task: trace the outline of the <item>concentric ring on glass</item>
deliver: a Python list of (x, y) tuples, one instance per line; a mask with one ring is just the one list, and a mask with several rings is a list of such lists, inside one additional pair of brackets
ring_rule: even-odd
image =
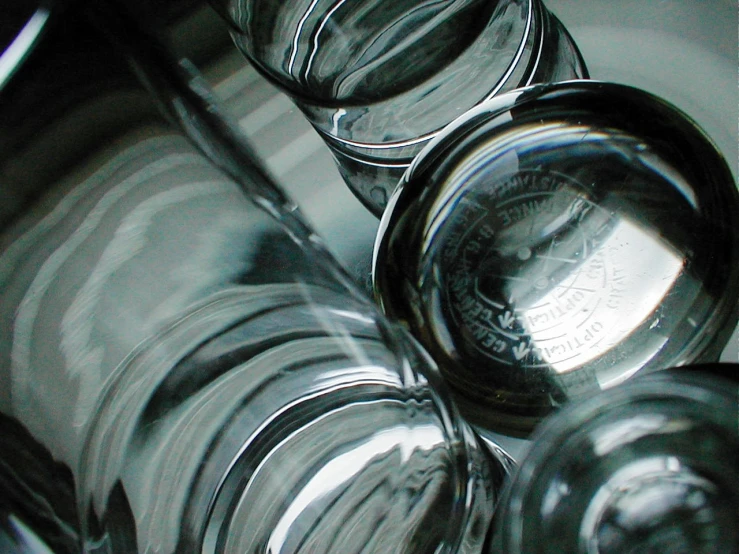
[[(536, 431), (530, 452), (507, 485), (495, 518), (489, 554), (562, 554), (619, 554), (635, 552), (709, 554), (736, 552), (739, 545), (735, 514), (739, 500), (739, 480), (736, 467), (739, 450), (739, 434), (736, 419), (738, 397), (739, 364), (714, 364), (714, 368), (699, 366), (641, 376), (580, 403), (573, 403), (551, 417)], [(733, 379), (719, 378), (711, 372), (718, 367), (734, 374)]]
[(285, 3), (262, 0), (211, 0), (232, 25), (235, 43), (256, 68), (292, 98), (330, 147), (344, 180), (364, 205), (379, 217), (402, 174), (417, 153), (447, 124), (467, 110), (498, 93), (534, 83), (564, 80), (588, 76), (584, 62), (567, 31), (539, 0), (376, 0), (360, 2), (307, 0)]
[(432, 360), (404, 330), (387, 320), (346, 274), (285, 193), (272, 181), (191, 63), (174, 57), (159, 41), (164, 29), (146, 30), (125, 1), (71, 4), (8, 81), (0, 111), (0, 419), (3, 438), (0, 454), (0, 494), (60, 552), (245, 552), (266, 544), (283, 552), (423, 552), (440, 550), (471, 554), (480, 552), (506, 462), (481, 447), (454, 407)]
[(457, 120), (419, 156), (404, 177), (383, 218), (375, 247), (373, 275), (377, 297), (387, 314), (404, 321), (437, 360), (468, 418), (483, 427), (525, 433), (558, 405), (618, 384), (636, 373), (705, 360), (715, 361), (737, 322), (739, 289), (739, 193), (727, 164), (708, 137), (687, 116), (659, 98), (627, 86), (589, 81), (572, 82), (531, 87), (499, 96)]

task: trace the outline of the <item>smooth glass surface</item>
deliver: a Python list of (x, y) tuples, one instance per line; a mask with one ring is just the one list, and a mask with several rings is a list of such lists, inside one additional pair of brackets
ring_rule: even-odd
[[(22, 545), (18, 529), (28, 524), (57, 552), (115, 553), (338, 552), (480, 552), (498, 489), (509, 466), (490, 449), (482, 449), (449, 400), (432, 361), (403, 330), (387, 321), (346, 275), (283, 192), (274, 185), (221, 112), (203, 78), (185, 63), (178, 65), (124, 12), (102, 4), (57, 23), (4, 90), (0, 126), (0, 186), (6, 201), (0, 214), (0, 415), (0, 484), (12, 507), (2, 536)], [(150, 96), (123, 61), (125, 55), (156, 97)]]
[(378, 217), (404, 171), (421, 148), (447, 123), (478, 103), (502, 91), (537, 82), (547, 82), (586, 76), (587, 72), (577, 50), (562, 25), (538, 0), (456, 0), (436, 1), (420, 0), (356, 2), (336, 1), (308, 1), (279, 3), (262, 0), (213, 0), (232, 25), (235, 43), (257, 68), (290, 95), (331, 149), (343, 178), (361, 201)]
[[(739, 93), (735, 78), (737, 43), (736, 25), (737, 5), (726, 0), (707, 0), (702, 10), (696, 10), (693, 0), (626, 0), (616, 3), (606, 0), (592, 0), (585, 6), (581, 0), (547, 0), (546, 7), (559, 18), (571, 33), (588, 64), (589, 73), (595, 78), (636, 86), (665, 98), (693, 118), (717, 144), (736, 176), (738, 135), (736, 122), (739, 115)], [(293, 103), (252, 67), (243, 63), (238, 52), (224, 46), (230, 39), (226, 33), (223, 49), (201, 66), (218, 94), (236, 115), (259, 156), (300, 206), (333, 251), (360, 283), (371, 289), (370, 271), (373, 242), (379, 222), (351, 193), (338, 172), (329, 149)], [(211, 40), (213, 30), (221, 30), (220, 22), (201, 18), (177, 31), (178, 44), (187, 52), (200, 49)], [(529, 441), (487, 432), (518, 459), (528, 449)], [(739, 362), (739, 327), (722, 352), (721, 360)]]
[(739, 491), (738, 473), (739, 443), (736, 416), (739, 403), (738, 366), (726, 364), (726, 374), (733, 373), (733, 380), (720, 380), (699, 369), (666, 372), (640, 377), (579, 404), (572, 404), (553, 416), (537, 431), (532, 448), (509, 485), (495, 520), (495, 537), (489, 550), (490, 554), (538, 554), (567, 552), (575, 554), (623, 554), (647, 552), (653, 554), (722, 554), (736, 551), (739, 546), (736, 519)]
[[(547, 0), (547, 6), (567, 26), (588, 62), (588, 68), (595, 77), (635, 85), (663, 96), (694, 118), (719, 145), (732, 166), (736, 165), (738, 94), (736, 86), (736, 3), (723, 0), (706, 0), (704, 9), (696, 10), (693, 0), (625, 0), (616, 3), (605, 0), (590, 0), (586, 5), (580, 0)], [(333, 251), (359, 281), (368, 281), (373, 238), (379, 222), (352, 195), (342, 180), (323, 141), (289, 100), (243, 62), (241, 55), (229, 46), (230, 38), (226, 35), (217, 50), (213, 50), (214, 36), (219, 37), (223, 26), (217, 19), (198, 16), (178, 24), (174, 38), (181, 49), (200, 64), (217, 95), (238, 118), (256, 152), (280, 185), (285, 187)], [(496, 439), (518, 454), (529, 449), (530, 442), (496, 435)], [(739, 335), (735, 335), (724, 350), (723, 359), (737, 361)], [(27, 540), (21, 552), (35, 551), (33, 541)], [(15, 553), (14, 543), (1, 543)], [(8, 497), (3, 486), (0, 502)], [(17, 527), (11, 523), (10, 531), (15, 535)], [(46, 466), (40, 475), (46, 476), (49, 472)], [(55, 473), (57, 483), (63, 480)]]
[(558, 405), (621, 383), (639, 371), (649, 371), (706, 359), (716, 360), (737, 322), (739, 287), (739, 196), (731, 171), (713, 144), (693, 122), (664, 101), (633, 88), (589, 81), (534, 87), (497, 97), (459, 120), (421, 154), (403, 180), (382, 221), (375, 252), (374, 278), (378, 298), (387, 314), (403, 320), (436, 358), (469, 419), (491, 429), (524, 432)]

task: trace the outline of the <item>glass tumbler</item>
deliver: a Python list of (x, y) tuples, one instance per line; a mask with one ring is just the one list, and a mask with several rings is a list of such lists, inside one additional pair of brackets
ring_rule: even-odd
[(628, 383), (580, 403), (574, 403), (553, 416), (537, 430), (533, 446), (513, 478), (507, 484), (495, 521), (489, 554), (637, 554), (726, 554), (738, 551), (737, 510), (739, 503), (739, 428), (736, 421), (739, 402), (739, 365), (725, 364), (735, 380), (720, 379), (697, 367), (637, 377)]
[(739, 192), (729, 167), (711, 140), (683, 113), (657, 97), (631, 87), (585, 80), (531, 87), (497, 97), (454, 122), (416, 160), (403, 179), (382, 220), (375, 249), (374, 282), (379, 300), (387, 314), (404, 321), (437, 361), (468, 418), (486, 429), (525, 434), (556, 407), (624, 382), (634, 374), (698, 362), (717, 360), (739, 318)]
[(289, 95), (329, 146), (344, 180), (366, 207), (379, 217), (402, 174), (422, 147), (450, 121), (484, 100), (504, 91), (534, 83), (556, 81), (588, 76), (577, 48), (564, 28), (539, 0), (304, 0), (280, 3), (269, 0), (210, 0), (230, 24), (235, 43), (253, 65), (273, 83)]
[(40, 7), (32, 16), (45, 24), (27, 41), (28, 20), (4, 54), (21, 51), (12, 76), (2, 85), (0, 119), (0, 384), (0, 485), (4, 501), (59, 553), (182, 553), (480, 552), (505, 466), (479, 447), (469, 427), (457, 415), (430, 359), (400, 327), (389, 323), (349, 280), (302, 219), (298, 211), (259, 167), (231, 124), (223, 118), (202, 78), (184, 61), (178, 64), (128, 10), (110, 1), (69, 6), (61, 15)]

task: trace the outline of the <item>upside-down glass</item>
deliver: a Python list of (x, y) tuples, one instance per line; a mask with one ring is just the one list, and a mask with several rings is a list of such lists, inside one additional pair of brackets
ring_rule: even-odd
[(589, 80), (531, 87), (497, 97), (456, 121), (418, 157), (401, 183), (382, 220), (375, 253), (374, 278), (379, 301), (390, 316), (403, 320), (430, 352), (453, 387), (463, 413), (482, 427), (526, 434), (558, 405), (622, 383), (634, 374), (696, 362), (717, 360), (739, 318), (739, 193), (729, 167), (710, 139), (683, 113), (657, 97), (631, 87)]
[(562, 25), (538, 0), (300, 0), (286, 3), (269, 0), (210, 0), (231, 24), (234, 42), (256, 68), (292, 98), (331, 149), (344, 180), (366, 207), (379, 216), (405, 169), (425, 144), (449, 122), (480, 102), (499, 93), (533, 83), (556, 81), (588, 76), (578, 50)]
[[(0, 242), (0, 479), (2, 493), (57, 552), (115, 553), (370, 552), (479, 552), (505, 467), (479, 446), (448, 400), (430, 359), (401, 329), (385, 320), (355, 288), (302, 219), (299, 212), (259, 168), (195, 71), (175, 63), (126, 11), (111, 3), (98, 2), (60, 15), (39, 8), (18, 35), (16, 67), (0, 89), (0, 188), (3, 193)], [(122, 51), (164, 108), (165, 117), (124, 62)]]
[(537, 430), (531, 449), (507, 487), (495, 516), (494, 537), (488, 554), (726, 554), (738, 551), (737, 509), (739, 505), (739, 428), (737, 420), (739, 405), (739, 364), (725, 364), (725, 374), (733, 373), (733, 380), (720, 379), (699, 367), (637, 377), (628, 383), (580, 403), (574, 403), (554, 415)]

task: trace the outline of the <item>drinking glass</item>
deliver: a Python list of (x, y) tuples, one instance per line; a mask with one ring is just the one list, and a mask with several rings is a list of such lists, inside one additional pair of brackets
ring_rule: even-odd
[(648, 552), (652, 554), (720, 554), (738, 551), (739, 545), (736, 518), (739, 501), (739, 435), (737, 419), (739, 365), (726, 363), (724, 371), (733, 373), (733, 380), (720, 379), (701, 368), (683, 369), (637, 377), (628, 383), (580, 403), (574, 403), (554, 415), (539, 428), (530, 451), (509, 483), (495, 517), (494, 537), (488, 552), (499, 554), (624, 554)]
[(0, 480), (5, 500), (57, 552), (115, 553), (348, 552), (479, 552), (507, 463), (481, 447), (454, 408), (430, 358), (402, 329), (386, 320), (349, 279), (293, 205), (259, 165), (198, 74), (186, 60), (174, 61), (160, 42), (157, 29), (144, 28), (147, 7), (99, 2), (66, 6), (66, 13), (44, 8), (3, 21), (2, 28), (16, 32), (1, 61), (14, 69), (0, 87), (0, 187), (4, 198), (0, 215)]
[(379, 216), (395, 186), (415, 155), (450, 121), (484, 100), (502, 92), (530, 84), (586, 77), (587, 71), (576, 46), (562, 24), (537, 0), (300, 0), (288, 3), (265, 0), (210, 0), (230, 24), (235, 43), (251, 63), (276, 86), (289, 95), (328, 145), (348, 186), (370, 211)]
[(405, 322), (436, 360), (468, 418), (485, 428), (525, 435), (557, 406), (622, 383), (635, 374), (703, 361), (717, 361), (739, 318), (739, 192), (728, 165), (708, 136), (687, 116), (663, 100), (633, 87), (592, 81), (573, 81), (531, 87), (499, 96), (455, 121), (414, 161), (383, 216), (375, 249), (374, 280), (378, 299), (386, 313)]

